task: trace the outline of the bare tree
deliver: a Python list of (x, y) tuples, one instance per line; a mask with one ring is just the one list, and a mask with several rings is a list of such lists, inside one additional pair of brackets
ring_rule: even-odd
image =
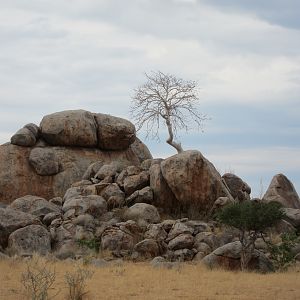
[(135, 94), (132, 98), (131, 115), (136, 122), (137, 130), (140, 130), (145, 124), (146, 128), (147, 136), (159, 139), (159, 131), (161, 120), (166, 125), (168, 132), (168, 137), (166, 142), (175, 148), (179, 154), (183, 150), (180, 142), (174, 140), (178, 131), (182, 129), (188, 131), (192, 122), (196, 123), (198, 129), (202, 127), (202, 122), (207, 118), (197, 110), (196, 104), (199, 100), (198, 96), (197, 85), (196, 81), (187, 81), (169, 74), (165, 74), (159, 71), (153, 72), (150, 75), (146, 73), (147, 82), (141, 86), (134, 90)]

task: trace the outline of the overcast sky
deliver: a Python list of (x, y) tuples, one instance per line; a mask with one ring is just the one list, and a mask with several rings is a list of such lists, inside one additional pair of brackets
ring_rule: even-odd
[[(0, 144), (9, 141), (11, 135), (26, 123), (32, 122), (39, 123), (43, 115), (66, 109), (84, 109), (129, 118), (130, 99), (134, 88), (144, 82), (144, 72), (159, 70), (184, 78), (198, 81), (200, 88), (200, 110), (212, 118), (205, 124), (204, 133), (193, 131), (188, 134), (182, 132), (180, 136), (184, 149), (198, 149), (215, 164), (220, 173), (231, 171), (240, 176), (252, 186), (254, 196), (259, 196), (261, 188), (266, 190), (273, 175), (283, 173), (292, 180), (299, 193), (300, 189), (300, 0), (288, 0), (122, 0), (0, 0)], [(155, 157), (165, 157), (176, 153), (164, 142), (165, 136), (162, 131), (162, 142), (145, 141), (141, 131), (140, 136), (147, 144)]]

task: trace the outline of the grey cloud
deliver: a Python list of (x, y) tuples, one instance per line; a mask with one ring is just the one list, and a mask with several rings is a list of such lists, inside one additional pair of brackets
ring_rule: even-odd
[(300, 20), (299, 16), (300, 6), (300, 2), (297, 0), (232, 0), (198, 0), (199, 3), (205, 3), (209, 5), (214, 5), (228, 11), (229, 10), (237, 10), (252, 13), (272, 23), (285, 27), (300, 29)]

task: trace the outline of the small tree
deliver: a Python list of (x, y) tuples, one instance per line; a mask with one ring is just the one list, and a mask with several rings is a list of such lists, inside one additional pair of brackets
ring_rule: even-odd
[(132, 117), (136, 120), (137, 130), (139, 130), (145, 125), (146, 127), (147, 137), (159, 138), (159, 131), (161, 120), (165, 124), (168, 130), (168, 137), (166, 141), (169, 145), (173, 146), (179, 153), (183, 151), (181, 143), (175, 141), (177, 131), (183, 129), (187, 131), (190, 129), (189, 123), (193, 122), (197, 124), (198, 128), (202, 127), (202, 122), (207, 118), (198, 111), (196, 105), (198, 101), (197, 88), (197, 83), (194, 81), (187, 81), (169, 74), (165, 74), (159, 71), (151, 74), (146, 74), (147, 82), (141, 86), (134, 90), (135, 93), (132, 99), (131, 113)]
[(263, 233), (265, 229), (274, 225), (285, 216), (284, 215), (279, 204), (274, 202), (267, 203), (251, 201), (246, 201), (244, 202), (231, 204), (225, 207), (217, 214), (217, 219), (222, 223), (237, 228), (240, 232), (239, 238), (241, 245), (241, 269), (243, 270), (247, 269), (250, 260), (255, 249), (255, 242), (258, 237), (262, 237), (264, 240)]

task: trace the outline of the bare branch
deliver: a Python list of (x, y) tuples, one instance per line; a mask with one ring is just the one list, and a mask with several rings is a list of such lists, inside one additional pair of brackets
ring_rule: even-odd
[(168, 74), (158, 71), (150, 74), (144, 73), (148, 81), (134, 90), (134, 95), (132, 98), (132, 105), (130, 111), (131, 115), (136, 122), (137, 130), (145, 126), (147, 137), (159, 139), (159, 131), (161, 120), (165, 123), (169, 135), (166, 142), (175, 148), (178, 153), (183, 151), (180, 142), (174, 141), (178, 130), (182, 130), (189, 131), (191, 123), (196, 123), (198, 129), (202, 129), (202, 124), (208, 118), (199, 112), (196, 105), (199, 99), (198, 97), (197, 84), (195, 81), (186, 81), (173, 75)]

